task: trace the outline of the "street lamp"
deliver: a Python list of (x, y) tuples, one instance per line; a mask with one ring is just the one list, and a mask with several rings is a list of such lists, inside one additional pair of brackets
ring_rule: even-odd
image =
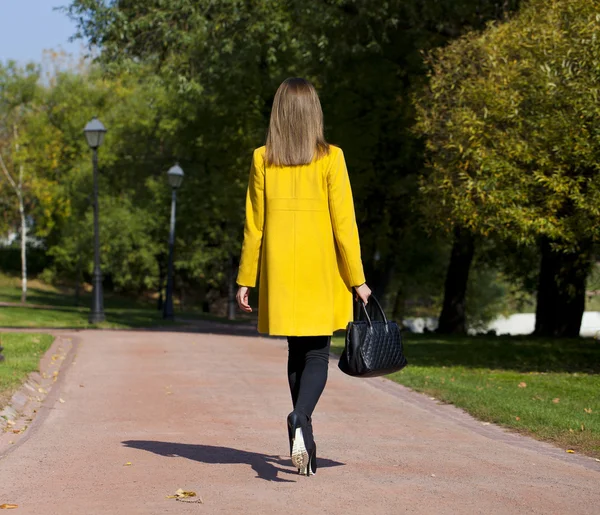
[(176, 204), (176, 194), (177, 190), (182, 184), (184, 173), (180, 166), (177, 164), (171, 167), (167, 173), (169, 184), (172, 189), (172, 195), (171, 214), (169, 240), (169, 252), (168, 265), (167, 282), (166, 297), (163, 310), (163, 319), (174, 319), (173, 300), (173, 260), (174, 244), (175, 226)]
[(97, 153), (98, 149), (102, 144), (107, 131), (101, 122), (95, 117), (84, 127), (84, 132), (87, 142), (93, 153), (93, 197), (94, 219), (94, 260), (93, 283), (92, 306), (89, 318), (89, 323), (99, 323), (105, 320), (103, 301), (102, 280), (102, 275), (100, 265), (99, 217), (98, 192), (98, 157)]

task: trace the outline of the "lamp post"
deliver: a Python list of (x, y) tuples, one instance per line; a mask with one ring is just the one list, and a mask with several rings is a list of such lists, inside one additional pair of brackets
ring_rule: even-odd
[(87, 142), (93, 153), (93, 198), (94, 220), (94, 263), (93, 280), (92, 305), (89, 320), (90, 323), (99, 323), (105, 320), (103, 301), (102, 278), (100, 263), (99, 219), (98, 190), (98, 149), (102, 144), (107, 131), (101, 122), (95, 116), (85, 127), (84, 132)]
[(180, 166), (177, 164), (168, 170), (167, 174), (169, 183), (172, 189), (171, 217), (170, 221), (169, 248), (167, 279), (166, 298), (164, 303), (163, 314), (163, 319), (174, 319), (173, 298), (173, 262), (174, 244), (175, 228), (176, 206), (176, 196), (177, 190), (182, 184), (184, 173)]

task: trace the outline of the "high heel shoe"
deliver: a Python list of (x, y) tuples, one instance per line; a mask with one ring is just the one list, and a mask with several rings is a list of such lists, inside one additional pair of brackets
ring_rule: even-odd
[(306, 432), (306, 426), (303, 422), (301, 415), (294, 411), (288, 415), (287, 421), (288, 429), (288, 434), (290, 441), (290, 453), (293, 465), (298, 469), (299, 474), (305, 475), (309, 475), (309, 466), (310, 458), (305, 437), (308, 436)]
[(316, 443), (314, 443), (313, 446), (312, 450), (309, 455), (309, 459), (308, 464), (306, 471), (306, 475), (308, 476), (315, 475), (317, 470), (317, 464), (316, 447)]

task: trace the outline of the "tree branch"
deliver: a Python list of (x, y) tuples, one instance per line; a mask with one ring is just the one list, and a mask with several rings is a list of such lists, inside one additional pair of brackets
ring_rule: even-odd
[(2, 169), (12, 187), (14, 188), (16, 193), (19, 197), (19, 199), (21, 195), (21, 191), (12, 177), (2, 157), (1, 152), (0, 155), (0, 166)]

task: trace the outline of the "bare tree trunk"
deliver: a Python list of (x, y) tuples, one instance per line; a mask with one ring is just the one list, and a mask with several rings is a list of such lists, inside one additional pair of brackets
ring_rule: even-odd
[(591, 243), (582, 241), (577, 252), (566, 253), (553, 250), (549, 240), (542, 240), (541, 245), (541, 257), (540, 272), (537, 296), (536, 319), (534, 334), (537, 336), (563, 338), (577, 338), (580, 333), (581, 324), (585, 306), (585, 290), (586, 280), (591, 268)]
[(474, 255), (475, 247), (474, 236), (466, 229), (456, 228), (450, 262), (448, 267), (445, 285), (443, 306), (439, 321), (437, 332), (443, 334), (465, 334), (467, 330), (466, 325), (466, 297), (468, 278), (470, 269)]
[[(21, 223), (21, 254), (22, 276), (22, 285), (21, 302), (22, 304), (26, 303), (27, 297), (27, 258), (26, 254), (27, 236), (27, 230), (23, 194), (23, 183), (24, 167), (22, 163), (19, 163), (19, 174), (17, 191), (16, 191), (19, 203), (19, 212)], [(15, 155), (19, 157), (20, 147), (18, 140), (18, 129), (16, 123), (13, 127), (15, 142)]]
[[(1, 155), (0, 156), (0, 168), (13, 188), (18, 200), (21, 225), (21, 251), (22, 273), (22, 289), (21, 302), (25, 304), (27, 296), (27, 265), (26, 254), (27, 232), (23, 190), (24, 167), (21, 163), (19, 166), (18, 184), (10, 173)], [(18, 133), (17, 126), (14, 124), (13, 129), (15, 140), (15, 154), (19, 154)]]
[[(21, 221), (21, 254), (22, 276), (22, 285), (21, 302), (22, 304), (26, 303), (27, 297), (27, 256), (26, 252), (27, 238), (27, 229), (25, 211), (22, 193), (19, 197), (19, 210)], [(22, 176), (22, 171), (20, 175)]]

